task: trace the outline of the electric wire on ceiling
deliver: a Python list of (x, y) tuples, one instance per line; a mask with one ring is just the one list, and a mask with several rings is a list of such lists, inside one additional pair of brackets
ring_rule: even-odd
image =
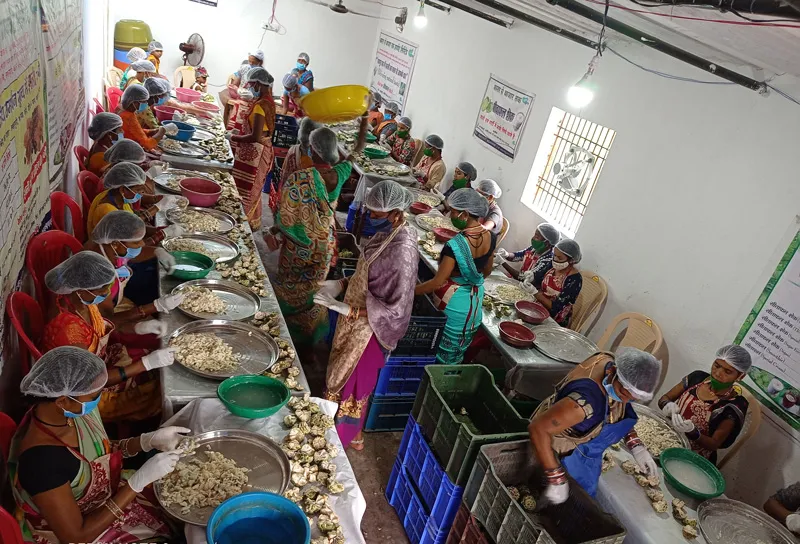
[[(786, 28), (793, 28), (800, 29), (800, 21), (796, 21), (795, 24), (768, 22), (740, 21), (735, 21), (720, 19), (708, 19), (704, 18), (654, 12), (650, 11), (626, 7), (618, 4), (612, 4), (614, 8), (624, 11), (649, 15), (656, 17), (665, 17), (675, 19), (687, 20), (737, 26), (765, 27)], [(585, 0), (589, 3), (606, 6), (605, 11), (607, 15), (609, 1), (599, 0)], [(634, 3), (641, 5), (638, 1)]]

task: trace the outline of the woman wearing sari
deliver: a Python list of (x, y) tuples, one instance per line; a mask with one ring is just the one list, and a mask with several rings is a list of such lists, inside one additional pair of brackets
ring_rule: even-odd
[[(21, 382), (20, 391), (34, 404), (24, 417), (12, 441), (8, 462), (8, 470), (17, 507), (16, 515), (25, 541), (40, 544), (61, 544), (88, 542), (124, 544), (138, 542), (167, 541), (174, 535), (158, 505), (149, 485), (172, 472), (180, 457), (176, 447), (189, 428), (169, 427), (117, 442), (110, 441), (96, 408), (107, 377), (105, 365), (99, 357), (80, 348), (64, 346), (45, 353)], [(160, 451), (135, 472), (122, 469), (122, 460), (155, 449)]]
[(462, 362), (464, 354), (481, 322), (484, 278), (491, 273), (496, 242), (496, 236), (483, 228), (480, 219), (486, 216), (489, 207), (488, 200), (469, 187), (453, 191), (447, 201), (453, 225), (462, 231), (446, 244), (441, 253), (437, 274), (433, 279), (418, 285), (414, 293), (420, 295), (432, 293), (434, 303), (438, 309), (444, 311), (447, 319), (444, 331), (436, 356), (438, 364), (458, 364)]
[[(144, 50), (138, 47), (134, 47), (125, 55), (130, 63), (134, 63), (141, 60), (146, 60), (147, 54)], [(119, 85), (120, 90), (125, 90), (129, 79), (135, 77), (137, 73), (135, 69), (134, 70), (130, 64), (127, 70), (126, 68)]]
[(292, 71), (297, 74), (299, 84), (305, 87), (310, 91), (314, 91), (314, 77), (312, 71), (307, 67), (310, 63), (310, 58), (308, 54), (303, 52), (298, 55), (295, 69)]
[(107, 164), (103, 154), (108, 150), (122, 138), (122, 120), (117, 114), (102, 112), (95, 115), (92, 119), (87, 131), (89, 136), (93, 141), (85, 167), (90, 171), (101, 178), (104, 170)]
[(244, 207), (251, 229), (255, 231), (261, 228), (262, 205), (262, 192), (266, 179), (272, 168), (274, 154), (272, 146), (272, 139), (275, 123), (275, 106), (272, 95), (273, 77), (263, 68), (257, 67), (248, 71), (248, 80), (245, 86), (254, 95), (254, 100), (248, 103), (248, 107), (237, 108), (233, 133), (229, 133), (234, 155), (234, 163), (232, 173)]
[(123, 122), (123, 130), (124, 136), (137, 142), (147, 151), (160, 156), (161, 151), (157, 144), (166, 135), (165, 127), (160, 127), (156, 129), (144, 129), (136, 115), (146, 110), (149, 106), (148, 102), (150, 98), (149, 93), (143, 84), (129, 86), (123, 94), (120, 103), (121, 109), (119, 115)]
[(270, 192), (269, 203), (270, 208), (274, 214), (277, 212), (281, 189), (286, 181), (294, 172), (312, 167), (313, 163), (311, 159), (309, 139), (311, 132), (324, 125), (315, 122), (309, 118), (305, 117), (300, 121), (298, 131), (298, 143), (289, 148), (285, 159), (281, 168), (281, 177), (276, 189)]
[[(325, 281), (313, 301), (341, 314), (332, 344), (332, 350), (327, 369), (326, 398), (339, 403), (336, 426), (344, 448), (350, 443), (356, 451), (363, 449), (362, 433), (369, 398), (376, 385), (379, 371), (384, 365), (386, 358), (406, 332), (411, 316), (418, 263), (417, 234), (405, 221), (404, 210), (415, 200), (411, 193), (394, 181), (385, 180), (376, 184), (367, 195), (365, 203), (372, 219), (387, 219), (391, 225), (391, 232), (379, 232), (367, 242), (354, 274), (349, 280)], [(344, 291), (344, 303), (335, 300)]]

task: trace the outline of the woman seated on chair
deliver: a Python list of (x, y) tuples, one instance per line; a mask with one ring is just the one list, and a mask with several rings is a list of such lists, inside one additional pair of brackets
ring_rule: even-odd
[(147, 54), (144, 50), (138, 47), (133, 47), (126, 55), (129, 63), (131, 63), (125, 71), (122, 77), (118, 88), (123, 91), (126, 89), (129, 80), (136, 77), (137, 71), (132, 67), (132, 63), (142, 60), (146, 60)]
[(717, 450), (730, 447), (736, 440), (743, 427), (748, 408), (748, 402), (737, 382), (745, 377), (752, 364), (750, 353), (740, 345), (727, 345), (718, 349), (711, 367), (711, 373), (703, 371), (695, 371), (691, 373), (659, 399), (658, 404), (665, 416), (670, 418), (674, 429), (685, 434), (689, 438), (692, 450), (716, 464), (717, 458)]
[(166, 80), (159, 78), (150, 78), (144, 81), (144, 88), (149, 92), (149, 97), (147, 102), (148, 106), (142, 111), (136, 113), (137, 118), (143, 129), (148, 130), (158, 129), (162, 125), (155, 116), (154, 107), (166, 104), (169, 99), (169, 92), (170, 88), (169, 84)]
[(483, 226), (497, 236), (501, 233), (504, 223), (502, 211), (496, 201), (502, 194), (502, 190), (497, 182), (491, 179), (485, 179), (478, 183), (476, 190), (488, 200), (489, 204), (489, 213), (482, 220)]
[[(552, 268), (553, 248), (560, 238), (560, 233), (554, 225), (547, 223), (540, 223), (531, 239), (531, 244), (528, 248), (513, 253), (501, 248), (497, 250), (498, 264), (502, 263), (505, 270), (515, 279), (519, 279), (523, 274), (532, 270), (536, 267)], [(507, 263), (522, 261), (522, 267), (518, 270)]]
[[(115, 165), (122, 162), (127, 162), (135, 164), (139, 166), (146, 171), (146, 176), (144, 196), (155, 196), (155, 182), (150, 176), (149, 169), (153, 161), (149, 160), (144, 150), (139, 144), (132, 140), (122, 138), (103, 155), (107, 165), (102, 174)], [(155, 164), (160, 164), (157, 160)]]
[(402, 116), (397, 119), (397, 130), (387, 137), (385, 141), (386, 146), (391, 149), (391, 157), (398, 162), (410, 166), (417, 152), (417, 142), (410, 136), (410, 130), (412, 126), (412, 122), (410, 117)]
[(117, 115), (113, 113), (102, 112), (95, 115), (92, 119), (87, 131), (89, 136), (93, 141), (85, 167), (97, 176), (101, 177), (107, 165), (104, 155), (112, 146), (122, 139), (122, 119)]
[(573, 309), (582, 288), (582, 277), (575, 266), (582, 258), (580, 247), (574, 240), (564, 239), (555, 244), (552, 260), (548, 263), (544, 263), (523, 274), (523, 287), (535, 292), (535, 299), (548, 309), (552, 318), (563, 327), (569, 327)]
[(158, 143), (164, 136), (166, 132), (164, 127), (160, 127), (156, 129), (144, 129), (140, 123), (137, 114), (142, 112), (149, 107), (148, 102), (150, 97), (148, 92), (144, 85), (136, 85), (129, 88), (124, 92), (120, 102), (122, 110), (120, 116), (123, 122), (123, 131), (125, 138), (133, 140), (140, 144), (147, 151), (159, 155), (161, 153), (158, 147)]
[[(104, 361), (88, 351), (65, 345), (45, 353), (21, 382), (20, 389), (33, 406), (24, 417), (12, 441), (8, 462), (8, 469), (17, 508), (16, 514), (24, 541), (42, 544), (64, 544), (76, 542), (108, 542), (121, 543), (172, 541), (174, 535), (149, 485), (172, 472), (181, 455), (175, 449), (188, 429), (180, 427), (168, 427), (119, 441), (111, 441), (96, 409), (108, 377)], [(136, 471), (122, 470), (123, 459), (154, 450), (160, 451)]]
[(134, 77), (129, 78), (123, 90), (127, 90), (133, 86), (143, 84), (146, 79), (157, 76), (154, 64), (147, 60), (140, 60), (132, 63), (129, 67), (137, 73)]

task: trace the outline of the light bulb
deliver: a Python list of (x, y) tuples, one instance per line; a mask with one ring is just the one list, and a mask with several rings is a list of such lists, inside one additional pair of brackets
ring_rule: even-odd
[(580, 109), (588, 105), (593, 100), (594, 96), (593, 86), (589, 82), (589, 74), (587, 73), (583, 78), (568, 90), (567, 95), (567, 99), (571, 106)]
[(428, 20), (424, 11), (424, 0), (420, 2), (419, 10), (414, 19), (414, 23), (415, 27), (421, 29), (426, 27)]

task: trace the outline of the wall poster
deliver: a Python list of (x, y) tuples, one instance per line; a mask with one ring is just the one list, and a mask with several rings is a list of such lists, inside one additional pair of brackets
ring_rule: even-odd
[(508, 83), (494, 75), (490, 74), (476, 120), (473, 135), (486, 147), (507, 159), (513, 161), (517, 153), (532, 106), (535, 99), (535, 95)]
[(408, 92), (418, 51), (418, 45), (381, 31), (378, 42), (370, 89), (381, 94), (384, 105), (393, 101), (400, 105), (400, 112), (405, 111), (405, 106), (407, 102)]

